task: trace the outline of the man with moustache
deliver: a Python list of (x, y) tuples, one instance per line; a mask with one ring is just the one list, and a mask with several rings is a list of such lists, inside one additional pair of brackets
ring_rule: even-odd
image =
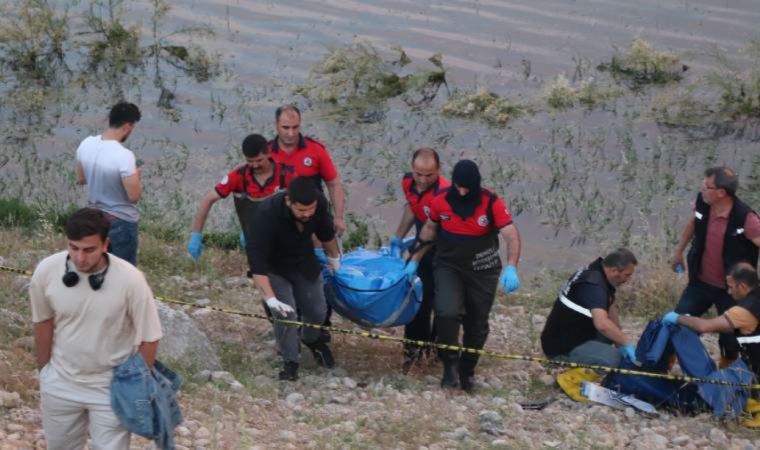
[[(736, 304), (726, 288), (726, 275), (730, 268), (741, 262), (745, 262), (756, 268), (760, 243), (760, 216), (735, 195), (739, 186), (737, 173), (727, 167), (713, 167), (705, 171), (701, 190), (697, 195), (691, 217), (685, 226), (680, 240), (671, 260), (673, 270), (682, 271), (687, 263), (689, 281), (674, 311), (683, 315), (702, 316), (713, 304), (720, 315)], [(738, 357), (739, 349), (733, 333), (723, 333), (719, 338), (721, 357), (720, 366), (725, 367)], [(684, 251), (690, 243), (690, 249), (685, 260)]]
[[(391, 238), (390, 243), (392, 256), (401, 256), (402, 240), (413, 226), (415, 227), (415, 236), (418, 237), (421, 229), (428, 218), (433, 198), (448, 189), (450, 184), (445, 178), (440, 175), (440, 159), (438, 154), (433, 148), (420, 148), (413, 153), (411, 164), (411, 172), (404, 175), (402, 182), (402, 188), (407, 201), (399, 224), (395, 233)], [(412, 340), (425, 341), (432, 341), (435, 337), (431, 319), (435, 293), (433, 273), (433, 262), (435, 251), (431, 248), (420, 261), (417, 273), (422, 282), (423, 288), (422, 302), (415, 318), (405, 326), (404, 338)], [(415, 345), (405, 344), (403, 369), (406, 373), (422, 355), (422, 348)]]
[(246, 163), (237, 167), (231, 171), (209, 192), (202, 199), (195, 216), (192, 226), (191, 236), (187, 246), (188, 252), (196, 262), (202, 254), (203, 248), (202, 240), (203, 236), (202, 232), (209, 212), (214, 203), (233, 194), (236, 212), (241, 226), (241, 243), (245, 248), (245, 242), (250, 240), (254, 231), (252, 227), (252, 218), (257, 207), (264, 200), (277, 192), (286, 188), (289, 177), (288, 171), (283, 164), (278, 164), (273, 160), (265, 138), (257, 134), (252, 134), (243, 139), (242, 150)]
[(301, 135), (301, 112), (295, 105), (289, 105), (280, 106), (275, 113), (275, 129), (278, 136), (269, 143), (273, 159), (283, 164), (296, 176), (312, 179), (318, 189), (322, 192), (322, 181), (327, 186), (330, 202), (334, 211), (334, 224), (338, 235), (342, 235), (346, 229), (344, 217), (345, 196), (338, 172), (326, 147), (317, 140)]

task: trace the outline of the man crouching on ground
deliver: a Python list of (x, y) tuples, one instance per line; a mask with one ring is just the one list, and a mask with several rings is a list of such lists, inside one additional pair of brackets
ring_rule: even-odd
[(138, 350), (149, 367), (153, 366), (162, 332), (154, 297), (142, 273), (127, 261), (107, 253), (109, 222), (100, 210), (83, 207), (66, 220), (65, 231), (68, 241), (68, 250), (51, 255), (40, 262), (31, 278), (30, 291), (37, 364), (39, 369), (42, 421), (48, 449), (82, 449), (89, 433), (92, 449), (129, 449), (130, 433), (121, 426), (111, 407), (110, 387), (113, 370)]

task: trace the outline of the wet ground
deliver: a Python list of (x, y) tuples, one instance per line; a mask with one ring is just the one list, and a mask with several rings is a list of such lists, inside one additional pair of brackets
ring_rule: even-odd
[[(759, 171), (749, 163), (760, 154), (760, 143), (733, 137), (694, 141), (683, 133), (658, 127), (651, 117), (651, 98), (669, 87), (630, 92), (593, 112), (578, 108), (565, 112), (550, 112), (541, 98), (547, 85), (560, 73), (585, 79), (606, 77), (593, 67), (611, 58), (615, 47), (624, 48), (637, 34), (659, 49), (678, 53), (689, 67), (684, 84), (720, 66), (710, 55), (719, 47), (739, 66), (748, 62), (736, 52), (757, 34), (760, 6), (754, 1), (545, 1), (385, 1), (332, 0), (310, 1), (174, 0), (166, 28), (207, 25), (216, 35), (196, 41), (221, 55), (227, 71), (214, 81), (199, 83), (179, 77), (173, 85), (178, 115), (171, 121), (155, 106), (160, 92), (148, 81), (127, 90), (127, 96), (137, 101), (146, 113), (129, 145), (145, 162), (145, 213), (188, 228), (199, 197), (239, 161), (238, 145), (246, 134), (257, 131), (271, 138), (274, 108), (291, 100), (302, 106), (304, 132), (324, 142), (331, 150), (349, 194), (348, 209), (364, 219), (378, 236), (387, 237), (399, 219), (403, 200), (397, 185), (413, 149), (425, 145), (440, 149), (446, 173), (460, 157), (475, 158), (487, 174), (486, 183), (509, 201), (523, 238), (524, 266), (569, 269), (586, 262), (602, 248), (625, 244), (653, 260), (666, 253), (677, 235), (705, 166), (721, 163), (739, 168), (744, 182)], [(450, 91), (485, 88), (528, 106), (531, 111), (499, 129), (471, 120), (444, 118), (437, 111), (448, 95), (445, 88), (429, 106), (412, 108), (396, 98), (377, 108), (369, 121), (327, 114), (322, 106), (292, 93), (329, 49), (367, 41), (391, 59), (393, 46), (401, 46), (412, 60), (411, 68), (429, 68), (426, 58), (441, 52)], [(41, 156), (28, 168), (19, 160), (2, 169), (2, 196), (18, 195), (55, 204), (82, 201), (81, 191), (71, 185), (72, 156), (81, 138), (102, 128), (108, 102), (95, 92), (76, 96), (50, 136), (37, 137), (22, 147)], [(147, 1), (126, 4), (126, 18), (147, 27), (151, 10)], [(231, 203), (214, 207), (211, 226), (230, 227), (234, 222)]]

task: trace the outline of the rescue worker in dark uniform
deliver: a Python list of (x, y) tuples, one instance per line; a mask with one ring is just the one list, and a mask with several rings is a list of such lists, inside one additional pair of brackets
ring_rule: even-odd
[[(407, 276), (416, 276), (418, 263), (431, 246), (427, 244), (437, 237), (433, 264), (436, 297), (434, 303), (437, 343), (459, 346), (459, 331), (463, 328), (463, 347), (482, 349), (489, 334), (488, 318), (498, 284), (508, 293), (520, 288), (516, 269), (520, 254), (520, 240), (518, 231), (503, 201), (493, 192), (482, 187), (479, 169), (473, 161), (461, 160), (454, 167), (450, 188), (434, 198), (431, 204), (429, 218), (420, 233), (419, 242), (423, 249), (414, 253), (406, 268)], [(474, 388), (474, 371), (480, 355), (440, 349), (438, 353), (444, 365), (441, 386), (445, 388), (460, 387), (468, 392)], [(507, 267), (502, 271), (498, 238), (500, 234), (507, 245)]]
[(758, 277), (756, 269), (748, 263), (739, 263), (732, 268), (726, 278), (727, 291), (735, 301), (735, 306), (730, 307), (721, 315), (715, 318), (707, 319), (679, 314), (673, 311), (666, 313), (661, 320), (667, 323), (677, 323), (687, 327), (699, 333), (721, 333), (732, 334), (737, 340), (742, 358), (760, 379), (760, 289), (758, 285)]
[[(692, 216), (686, 225), (671, 262), (673, 270), (682, 272), (684, 265), (684, 251), (687, 245), (692, 243), (687, 256), (689, 282), (675, 309), (677, 313), (700, 317), (714, 304), (719, 315), (735, 304), (727, 290), (725, 282), (727, 270), (740, 262), (746, 262), (756, 268), (760, 243), (760, 217), (735, 195), (739, 185), (736, 173), (728, 167), (715, 167), (706, 170), (701, 191), (697, 196)], [(721, 354), (721, 367), (725, 367), (738, 356), (738, 346), (733, 334), (722, 334), (719, 339)]]
[[(340, 266), (340, 255), (335, 235), (334, 223), (325, 198), (316, 188), (310, 179), (297, 177), (290, 182), (287, 190), (276, 194), (264, 201), (257, 210), (253, 222), (256, 230), (246, 248), (255, 285), (261, 292), (267, 306), (273, 315), (296, 320), (296, 307), (300, 314), (300, 320), (307, 323), (322, 324), (325, 318), (326, 309), (321, 268), (315, 256), (312, 235), (316, 236), (323, 244), (330, 269), (336, 272)], [(298, 327), (275, 322), (274, 327), (275, 336), (284, 364), (279, 376), (281, 380), (293, 381), (297, 379), (300, 359)], [(334, 367), (334, 358), (325, 338), (318, 328), (303, 327), (300, 332), (302, 342), (312, 351), (318, 364), (328, 368)]]
[[(412, 172), (405, 174), (402, 180), (402, 188), (407, 202), (404, 208), (402, 217), (395, 233), (390, 240), (391, 254), (395, 256), (401, 256), (402, 241), (413, 225), (415, 228), (415, 236), (419, 237), (420, 230), (429, 217), (430, 205), (434, 197), (447, 190), (450, 184), (445, 178), (440, 175), (440, 161), (439, 156), (433, 148), (420, 148), (413, 153), (411, 164)], [(417, 314), (413, 320), (405, 326), (404, 338), (432, 342), (435, 337), (433, 325), (431, 319), (435, 293), (433, 273), (433, 260), (435, 252), (432, 248), (420, 261), (417, 273), (422, 282), (423, 288), (423, 298)], [(414, 362), (422, 356), (422, 348), (414, 345), (405, 344), (403, 370), (408, 371)]]
[(548, 317), (541, 335), (542, 348), (547, 357), (552, 359), (612, 367), (618, 367), (621, 357), (635, 361), (635, 346), (622, 330), (617, 307), (614, 303), (616, 288), (629, 280), (634, 273), (637, 263), (635, 256), (628, 249), (620, 248), (603, 258), (599, 258), (586, 267), (579, 270), (569, 279), (559, 294)]
[(237, 167), (230, 172), (209, 192), (204, 196), (200, 203), (193, 222), (191, 236), (187, 246), (188, 253), (197, 262), (203, 252), (202, 233), (209, 212), (214, 203), (233, 194), (236, 212), (241, 226), (242, 232), (241, 244), (251, 239), (252, 233), (251, 225), (253, 213), (260, 202), (287, 186), (290, 176), (286, 167), (282, 164), (276, 163), (272, 158), (265, 138), (257, 134), (252, 134), (243, 139), (242, 150), (246, 163)]

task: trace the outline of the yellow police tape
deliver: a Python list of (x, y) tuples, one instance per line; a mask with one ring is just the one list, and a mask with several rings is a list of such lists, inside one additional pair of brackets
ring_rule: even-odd
[[(482, 349), (477, 349), (404, 338), (365, 331), (358, 331), (286, 319), (272, 318), (262, 315), (206, 305), (199, 305), (178, 300), (155, 296), (155, 299), (166, 303), (211, 310), (223, 313), (277, 322), (290, 325), (306, 327), (383, 341), (389, 341), (439, 349), (464, 352), (501, 359), (526, 361), (575, 368), (585, 368), (626, 375), (642, 376), (691, 383), (711, 384), (743, 388), (754, 390), (760, 390), (760, 384), (744, 384), (721, 380), (716, 380), (670, 374), (641, 371), (566, 361), (561, 361), (524, 355), (508, 354)], [(31, 276), (32, 272), (26, 270), (4, 266), (0, 266), (0, 272), (8, 272)]]

